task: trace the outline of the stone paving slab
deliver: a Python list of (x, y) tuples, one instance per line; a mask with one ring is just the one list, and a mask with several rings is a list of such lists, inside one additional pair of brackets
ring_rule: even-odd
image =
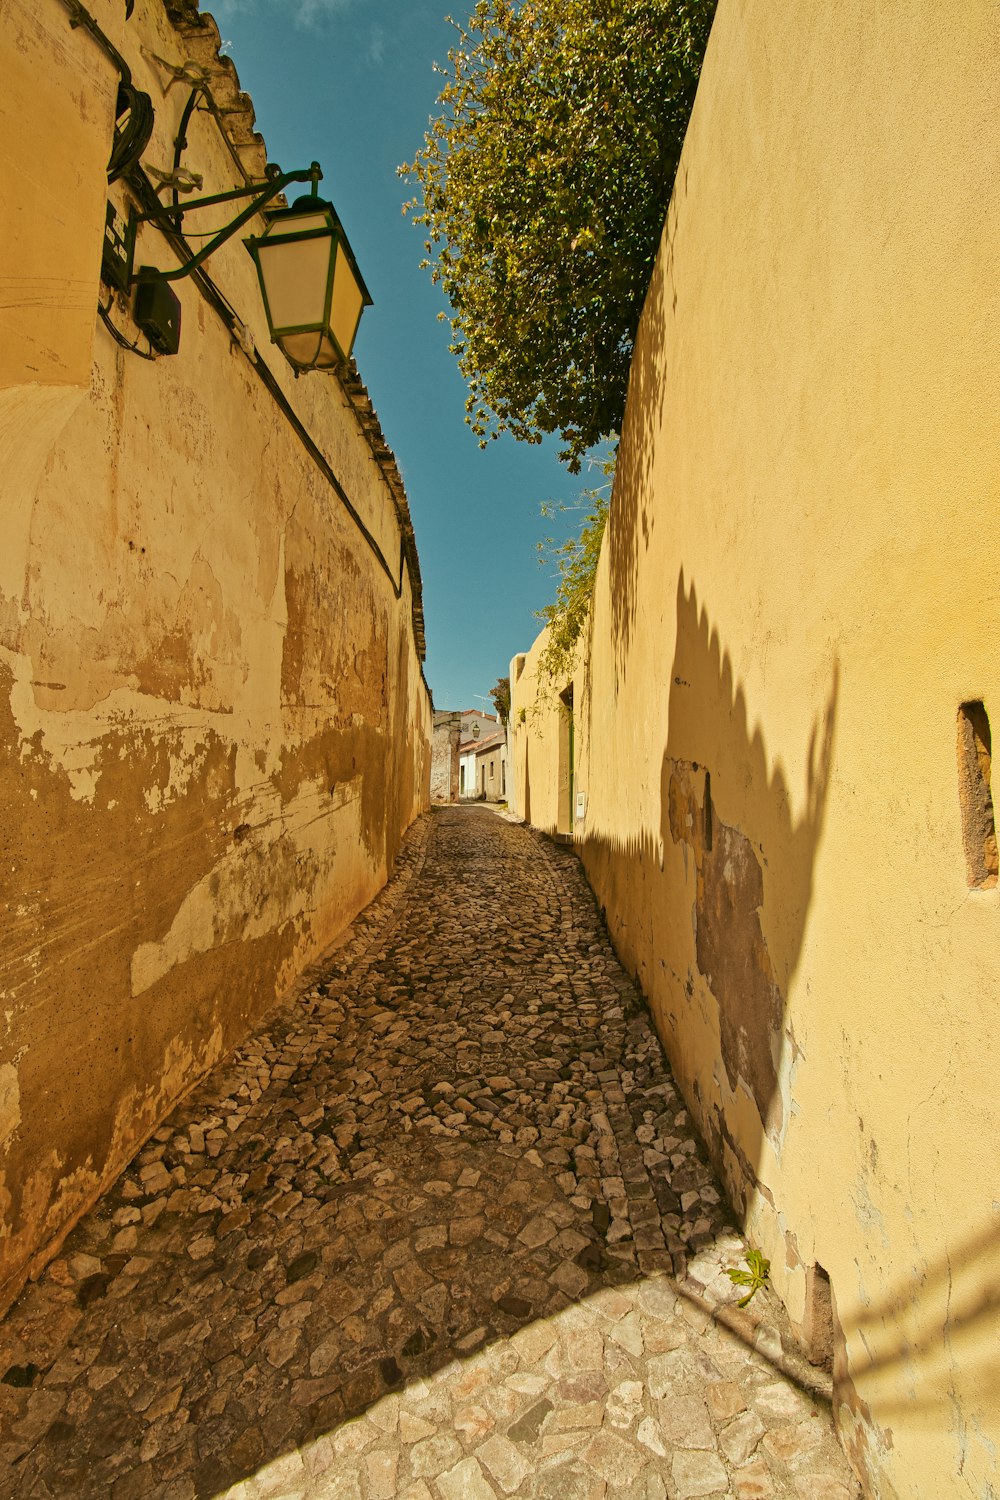
[(854, 1500), (859, 1491), (831, 1431), (828, 1377), (797, 1355), (776, 1301), (762, 1294), (742, 1313), (723, 1267), (738, 1264), (744, 1249), (668, 1069), (641, 998), (616, 961), (573, 853), (474, 807), (436, 810), (410, 831), (391, 883), (352, 926), (321, 976), (295, 1005), (279, 1011), (177, 1109), (0, 1326), (0, 1496), (166, 1500), (499, 1500), (510, 1495), (556, 1500)]

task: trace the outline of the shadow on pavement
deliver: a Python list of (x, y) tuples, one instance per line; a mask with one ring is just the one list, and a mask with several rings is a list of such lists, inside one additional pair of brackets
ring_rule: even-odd
[[(352, 926), (318, 982), (214, 1072), (170, 1118), (0, 1327), (0, 1487), (6, 1496), (208, 1499), (326, 1435), (459, 1360), (492, 1360), (491, 1349), (563, 1315), (579, 1333), (574, 1306), (638, 1284), (646, 1301), (613, 1303), (612, 1367), (536, 1333), (539, 1374), (500, 1388), (500, 1376), (479, 1379), (469, 1439), (535, 1444), (555, 1404), (605, 1410), (611, 1371), (641, 1392), (631, 1420), (654, 1419), (660, 1397), (642, 1393), (646, 1358), (671, 1354), (678, 1341), (649, 1333), (648, 1317), (682, 1317), (666, 1276), (721, 1240), (735, 1265), (741, 1247), (636, 990), (616, 963), (574, 856), (479, 809), (441, 809), (410, 833), (392, 883)], [(460, 1432), (425, 1422), (427, 1473), (467, 1462)], [(620, 1438), (610, 1433), (585, 1466), (568, 1441), (559, 1474), (594, 1476)], [(396, 1479), (368, 1475), (366, 1495), (394, 1495)], [(752, 1342), (756, 1320), (748, 1317), (735, 1334)]]

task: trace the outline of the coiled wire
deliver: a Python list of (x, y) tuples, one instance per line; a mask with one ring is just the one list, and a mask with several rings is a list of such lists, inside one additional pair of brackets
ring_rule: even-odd
[(118, 90), (114, 136), (107, 172), (109, 185), (121, 178), (140, 160), (150, 140), (154, 124), (154, 110), (150, 96), (122, 77)]

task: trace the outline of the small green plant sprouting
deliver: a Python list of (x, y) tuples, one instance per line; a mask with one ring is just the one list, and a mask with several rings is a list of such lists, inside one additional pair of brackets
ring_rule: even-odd
[(767, 1287), (769, 1283), (770, 1261), (757, 1250), (750, 1250), (745, 1257), (750, 1270), (746, 1271), (739, 1268), (727, 1269), (726, 1273), (734, 1284), (748, 1287), (749, 1291), (737, 1304), (740, 1309), (747, 1306), (757, 1291)]

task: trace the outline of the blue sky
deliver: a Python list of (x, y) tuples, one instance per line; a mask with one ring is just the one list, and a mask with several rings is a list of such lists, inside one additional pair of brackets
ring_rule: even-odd
[(215, 16), (244, 88), (250, 93), (271, 160), (289, 170), (319, 159), (325, 174), (320, 191), (334, 201), (375, 302), (361, 322), (354, 354), (406, 483), (420, 553), (427, 629), (427, 675), (437, 707), (475, 707), (540, 628), (533, 612), (552, 599), (552, 573), (538, 564), (535, 543), (546, 534), (566, 535), (573, 518), (542, 519), (538, 506), (547, 499), (575, 502), (586, 476), (572, 477), (559, 465), (555, 439), (536, 447), (504, 437), (482, 450), (464, 421), (465, 384), (448, 349), (449, 327), (437, 319), (446, 302), (420, 265), (423, 235), (400, 210), (414, 188), (395, 174), (399, 163), (412, 159), (421, 143), (441, 84), (432, 64), (444, 63), (454, 35), (445, 13), (464, 19), (468, 0), (372, 0), (202, 0)]

